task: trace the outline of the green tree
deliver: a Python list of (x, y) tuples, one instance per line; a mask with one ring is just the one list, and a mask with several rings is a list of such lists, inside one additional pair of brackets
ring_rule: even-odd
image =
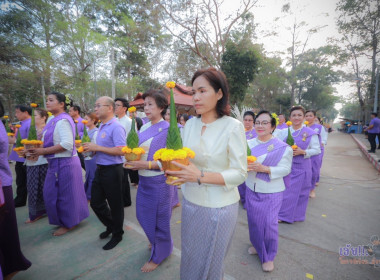
[(225, 74), (229, 83), (230, 95), (230, 103), (240, 105), (244, 99), (249, 85), (253, 80), (258, 67), (259, 55), (258, 47), (254, 45), (248, 40), (243, 40), (238, 43), (231, 41), (227, 43), (225, 52), (223, 53), (222, 60), (221, 69)]

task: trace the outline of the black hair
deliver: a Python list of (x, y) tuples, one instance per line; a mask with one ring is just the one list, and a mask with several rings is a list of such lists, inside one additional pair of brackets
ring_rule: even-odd
[(15, 108), (16, 109), (20, 110), (22, 112), (27, 112), (31, 117), (32, 112), (32, 108), (28, 106), (22, 105), (18, 104), (20, 105), (16, 105)]
[(124, 98), (117, 98), (113, 101), (116, 103), (116, 101), (120, 101), (122, 103), (123, 107), (127, 108), (127, 109), (129, 108), (129, 104), (128, 100), (127, 100)]
[(203, 76), (209, 83), (213, 88), (215, 92), (222, 91), (222, 98), (217, 102), (216, 107), (216, 111), (219, 118), (230, 114), (229, 95), (229, 90), (228, 83), (226, 77), (224, 73), (212, 67), (209, 68), (197, 70), (194, 74), (191, 81), (192, 85), (197, 77)]
[(183, 117), (185, 122), (187, 122), (189, 118), (188, 114), (184, 113), (185, 114), (180, 115), (179, 120), (180, 122), (181, 117)]
[(306, 110), (305, 113), (306, 116), (306, 113), (310, 112), (313, 113), (314, 117), (316, 116), (316, 111), (314, 110)]
[(142, 95), (143, 100), (145, 100), (145, 98), (150, 97), (154, 99), (158, 108), (163, 109), (161, 113), (161, 116), (164, 117), (166, 112), (166, 110), (168, 107), (168, 100), (167, 96), (163, 90), (154, 89), (150, 89)]
[(143, 124), (143, 122), (141, 118), (137, 117), (135, 119), (138, 132), (139, 131)]
[(266, 114), (270, 116), (271, 120), (271, 128), (273, 128), (273, 129), (272, 133), (275, 130), (277, 123), (276, 117), (275, 119), (270, 112), (266, 110), (261, 110), (256, 116), (254, 120), (255, 123), (256, 121), (256, 119), (262, 114)]
[(74, 108), (73, 109), (73, 110), (78, 112), (79, 115), (81, 113), (81, 109), (79, 105), (74, 105), (70, 107)]
[(72, 106), (72, 101), (70, 98), (70, 102), (66, 103), (66, 96), (63, 94), (59, 92), (54, 91), (52, 92), (51, 92), (47, 95), (54, 95), (59, 103), (63, 102), (64, 104), (64, 108), (65, 112), (67, 110), (67, 106)]
[(371, 115), (374, 115), (376, 118), (378, 116), (376, 112), (372, 112)]
[(250, 116), (252, 116), (253, 120), (255, 120), (255, 116), (254, 112), (251, 111), (247, 111), (243, 114), (243, 118), (249, 115)]
[(293, 111), (300, 110), (304, 113), (303, 114), (304, 116), (306, 112), (305, 111), (304, 107), (300, 105), (296, 105), (298, 106), (293, 106), (290, 110), (289, 117)]
[(4, 116), (5, 112), (3, 105), (0, 99), (0, 118), (2, 118)]

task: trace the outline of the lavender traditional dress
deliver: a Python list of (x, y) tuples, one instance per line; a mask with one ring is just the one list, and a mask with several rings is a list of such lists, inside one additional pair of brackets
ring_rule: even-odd
[(44, 143), (44, 148), (54, 146), (54, 131), (58, 122), (65, 119), (70, 123), (72, 130), (73, 148), (70, 157), (54, 157), (54, 154), (45, 156), (48, 160), (49, 167), (47, 173), (44, 188), (44, 199), (50, 224), (70, 228), (76, 225), (89, 216), (89, 212), (86, 197), (84, 190), (82, 175), (82, 171), (79, 159), (76, 154), (75, 143), (74, 139), (75, 135), (75, 126), (71, 117), (67, 113), (62, 113), (56, 116), (45, 126)]
[[(291, 223), (298, 221), (304, 221), (311, 187), (311, 179), (312, 175), (310, 158), (305, 158), (303, 155), (293, 156), (293, 161), (289, 187), (284, 192), (282, 205), (279, 214), (279, 220)], [(307, 127), (302, 127), (302, 128), (292, 133), (296, 145), (303, 150), (307, 150), (311, 141), (312, 136), (316, 133), (311, 129)], [(284, 137), (284, 142), (286, 141), (286, 137)]]
[[(172, 211), (172, 203), (174, 188), (165, 183), (166, 178), (161, 170), (139, 170), (139, 186), (137, 191), (136, 204), (136, 214), (139, 222), (148, 238), (151, 245), (151, 256), (149, 261), (159, 264), (170, 255), (173, 249), (173, 242), (170, 231), (170, 222)], [(162, 120), (153, 125), (147, 124), (142, 127), (139, 134), (139, 146), (148, 151), (146, 160), (153, 160), (153, 156), (156, 151), (166, 146), (166, 141), (169, 125), (166, 121)]]
[(282, 123), (284, 124), (280, 124), (276, 126), (276, 129), (279, 130), (287, 129), (289, 127), (285, 124), (287, 123)]
[(246, 199), (246, 205), (249, 230), (250, 240), (257, 252), (261, 262), (262, 263), (273, 261), (277, 253), (278, 241), (278, 215), (282, 202), (283, 196), (283, 192), (288, 183), (289, 174), (291, 170), (293, 152), (289, 145), (276, 138), (273, 138), (266, 142), (262, 142), (257, 139), (248, 142), (253, 156), (257, 157), (258, 162), (265, 166), (269, 166), (271, 171), (271, 175), (264, 173), (248, 172)]
[(2, 272), (0, 274), (0, 278), (14, 272), (28, 269), (31, 265), (31, 262), (27, 260), (21, 252), (17, 222), (12, 189), (12, 174), (7, 160), (8, 146), (8, 138), (6, 131), (2, 122), (0, 122), (0, 191), (3, 195), (0, 201), (5, 201), (5, 205), (0, 208), (0, 265)]
[[(84, 187), (87, 199), (87, 200), (91, 200), (91, 190), (92, 182), (95, 176), (95, 172), (97, 167), (96, 162), (96, 157), (90, 158), (92, 157), (87, 158), (86, 156), (84, 159), (86, 170), (86, 174)], [(98, 131), (98, 127), (96, 127), (91, 130), (88, 131), (88, 135), (91, 141), (92, 142), (96, 143), (96, 135)]]
[(322, 133), (323, 126), (319, 124), (314, 124), (308, 127), (316, 132), (315, 133), (318, 135), (320, 145), (321, 153), (317, 155), (315, 155), (311, 157), (312, 172), (312, 177), (311, 190), (315, 189), (316, 184), (319, 180), (319, 176), (321, 168), (323, 154), (324, 152), (324, 147), (322, 143), (321, 133)]
[[(242, 203), (244, 210), (245, 208), (245, 202), (246, 188), (246, 184), (245, 182), (238, 186), (239, 193), (240, 195), (240, 199)], [(255, 129), (256, 128), (254, 128), (250, 130), (245, 132), (246, 137), (247, 141), (253, 139), (257, 137), (257, 135)]]

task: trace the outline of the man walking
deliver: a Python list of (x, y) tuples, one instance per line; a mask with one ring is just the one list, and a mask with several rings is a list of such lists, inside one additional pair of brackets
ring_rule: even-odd
[[(371, 120), (368, 128), (367, 128), (364, 130), (368, 132), (368, 140), (370, 144), (370, 150), (367, 151), (370, 153), (375, 153), (376, 151), (376, 137), (379, 135), (380, 131), (380, 119), (378, 118), (377, 117), (377, 113), (373, 112), (372, 114), (371, 112)], [(379, 141), (379, 149), (380, 147), (380, 139), (378, 139)]]
[(99, 235), (101, 239), (106, 239), (112, 232), (112, 238), (102, 249), (109, 250), (113, 248), (122, 240), (123, 230), (124, 213), (122, 193), (123, 167), (122, 153), (121, 148), (125, 146), (126, 134), (124, 129), (114, 116), (115, 103), (110, 97), (104, 96), (96, 100), (95, 109), (95, 113), (102, 123), (99, 128), (96, 143), (83, 143), (84, 151), (92, 151), (96, 153), (96, 161), (97, 167), (92, 185), (91, 198), (91, 206), (97, 216), (107, 229)]

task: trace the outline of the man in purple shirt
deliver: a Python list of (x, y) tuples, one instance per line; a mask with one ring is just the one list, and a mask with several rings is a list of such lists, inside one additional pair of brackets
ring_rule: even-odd
[[(78, 130), (78, 135), (79, 133), (80, 138), (82, 138), (84, 130), (84, 125), (82, 122), (83, 119), (80, 116), (81, 110), (80, 106), (76, 105), (74, 105), (69, 108), (69, 115), (74, 119), (72, 120), (77, 121), (76, 125)], [(85, 167), (84, 158), (82, 154), (83, 153), (78, 153), (78, 156), (80, 160), (82, 169), (85, 170)]]
[(372, 114), (371, 112), (371, 120), (368, 128), (367, 128), (364, 130), (368, 132), (368, 140), (370, 143), (371, 149), (367, 151), (370, 153), (375, 153), (376, 151), (376, 137), (378, 137), (379, 143), (379, 150), (380, 148), (380, 135), (379, 137), (380, 131), (380, 119), (378, 118), (377, 117), (377, 113), (373, 112)]
[[(16, 152), (12, 150), (8, 160), (16, 161), (15, 169), (16, 175), (16, 183), (17, 187), (16, 191), (17, 197), (14, 199), (15, 207), (21, 207), (26, 205), (27, 195), (27, 178), (26, 167), (24, 164), (25, 159), (18, 156)], [(30, 107), (22, 105), (17, 105), (15, 108), (15, 112), (16, 118), (20, 121), (21, 127), (19, 128), (20, 134), (22, 139), (26, 139), (28, 136), (31, 120), (32, 109)], [(15, 141), (17, 134), (16, 134), (13, 141)], [(13, 147), (15, 147), (15, 143)]]
[(124, 128), (114, 116), (115, 103), (110, 97), (104, 96), (98, 99), (95, 104), (95, 113), (102, 123), (99, 128), (96, 143), (84, 143), (84, 151), (91, 151), (95, 152), (97, 168), (95, 174), (92, 184), (91, 199), (91, 206), (98, 218), (106, 227), (106, 231), (101, 233), (99, 237), (102, 239), (107, 238), (112, 232), (112, 238), (102, 249), (109, 250), (113, 248), (122, 240), (123, 230), (124, 212), (122, 191), (123, 171), (122, 147), (126, 146), (126, 133)]

